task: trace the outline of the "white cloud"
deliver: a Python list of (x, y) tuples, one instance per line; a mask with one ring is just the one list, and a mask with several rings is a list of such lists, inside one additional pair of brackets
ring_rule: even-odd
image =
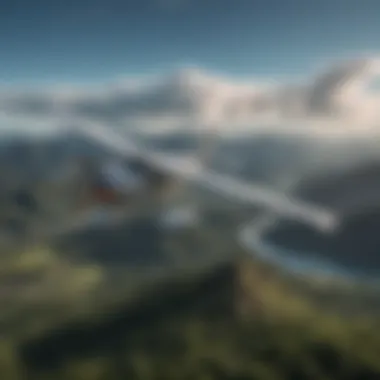
[(298, 83), (281, 83), (268, 80), (256, 80), (238, 81), (196, 69), (181, 70), (170, 75), (122, 80), (107, 85), (82, 87), (67, 84), (50, 88), (29, 89), (11, 88), (0, 90), (0, 123), (9, 125), (9, 120), (13, 118), (22, 119), (26, 118), (31, 128), (37, 128), (38, 124), (51, 123), (55, 126), (61, 122), (73, 119), (112, 125), (123, 125), (133, 128), (151, 128), (158, 131), (167, 128), (191, 128), (207, 123), (231, 131), (253, 129), (265, 126), (289, 131), (299, 128), (306, 132), (338, 133), (375, 131), (379, 128), (380, 114), (380, 95), (369, 91), (369, 84), (380, 75), (380, 61), (375, 58), (361, 59), (360, 58), (336, 63), (310, 78)]

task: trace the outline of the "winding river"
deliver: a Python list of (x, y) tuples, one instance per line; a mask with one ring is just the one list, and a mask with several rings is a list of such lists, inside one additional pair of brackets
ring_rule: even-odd
[(380, 236), (378, 232), (380, 224), (380, 212), (367, 211), (347, 218), (340, 229), (329, 236), (324, 235), (303, 226), (281, 220), (275, 216), (267, 214), (262, 215), (242, 228), (239, 233), (240, 243), (248, 250), (261, 259), (282, 268), (292, 274), (300, 276), (331, 278), (335, 280), (339, 279), (380, 286)]

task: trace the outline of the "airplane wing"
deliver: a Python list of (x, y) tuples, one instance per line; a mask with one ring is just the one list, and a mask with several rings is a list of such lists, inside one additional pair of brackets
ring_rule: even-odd
[(123, 154), (133, 154), (137, 155), (154, 167), (167, 173), (182, 179), (190, 181), (232, 200), (264, 207), (284, 216), (308, 223), (324, 231), (333, 231), (338, 224), (337, 217), (330, 211), (314, 205), (293, 198), (283, 193), (277, 192), (269, 188), (255, 184), (242, 181), (206, 168), (195, 157), (182, 159), (177, 156), (152, 151), (138, 145), (118, 134), (112, 130), (104, 129), (99, 126), (93, 126), (89, 129), (86, 128), (85, 132), (95, 138), (101, 138), (102, 143), (106, 144), (117, 150)]

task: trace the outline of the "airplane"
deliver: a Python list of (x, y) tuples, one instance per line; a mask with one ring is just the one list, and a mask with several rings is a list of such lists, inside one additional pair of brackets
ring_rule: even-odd
[[(264, 186), (244, 181), (211, 169), (209, 163), (216, 135), (205, 129), (209, 136), (203, 137), (198, 153), (191, 156), (182, 157), (149, 149), (131, 136), (125, 136), (107, 126), (96, 124), (87, 125), (80, 123), (70, 122), (71, 128), (103, 147), (108, 146), (115, 156), (106, 159), (82, 156), (74, 166), (75, 170), (67, 174), (56, 173), (60, 180), (55, 179), (56, 187), (62, 192), (75, 192), (74, 211), (66, 218), (62, 217), (58, 227), (55, 222), (50, 226), (45, 224), (40, 228), (44, 236), (50, 237), (85, 228), (92, 225), (111, 226), (131, 216), (145, 212), (159, 214), (160, 225), (172, 228), (180, 228), (197, 223), (198, 218), (196, 204), (178, 207), (188, 186), (192, 186), (212, 192), (228, 201), (236, 202), (244, 206), (253, 206), (265, 209), (276, 215), (303, 222), (326, 233), (333, 233), (339, 225), (339, 217), (331, 211), (317, 205), (311, 204)], [(65, 204), (58, 196), (60, 207), (65, 208)]]
[[(288, 195), (260, 185), (249, 183), (215, 171), (206, 166), (210, 156), (210, 146), (211, 136), (201, 148), (200, 155), (183, 158), (149, 149), (141, 144), (131, 137), (127, 137), (106, 126), (100, 125), (85, 126), (78, 123), (76, 128), (89, 137), (110, 148), (119, 154), (118, 158), (86, 166), (85, 175), (81, 174), (86, 183), (84, 194), (85, 204), (84, 209), (103, 207), (103, 213), (100, 219), (106, 222), (112, 220), (111, 214), (119, 216), (113, 219), (123, 218), (128, 207), (143, 205), (147, 208), (159, 204), (165, 214), (168, 210), (168, 206), (172, 205), (188, 185), (199, 187), (215, 193), (228, 200), (246, 205), (260, 206), (280, 216), (306, 223), (326, 233), (333, 233), (339, 224), (339, 217), (330, 211), (319, 206), (293, 198)], [(195, 219), (194, 215), (190, 218), (191, 212), (186, 213), (183, 209), (178, 213), (188, 221)], [(125, 160), (119, 159), (124, 156)]]

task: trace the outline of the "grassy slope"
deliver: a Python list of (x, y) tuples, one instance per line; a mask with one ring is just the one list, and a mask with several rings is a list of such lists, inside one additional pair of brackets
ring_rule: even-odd
[[(191, 232), (162, 243), (162, 249), (169, 259), (169, 270), (174, 274), (169, 282), (166, 271), (156, 267), (144, 272), (122, 269), (109, 271), (103, 266), (46, 250), (34, 250), (18, 255), (3, 256), (0, 277), (2, 310), (0, 316), (2, 339), (0, 343), (0, 379), (92, 379), (96, 380), (131, 379), (320, 379), (379, 379), (380, 335), (376, 318), (363, 315), (361, 305), (369, 304), (360, 292), (355, 298), (342, 296), (343, 292), (353, 294), (349, 287), (331, 297), (333, 288), (317, 284), (312, 286), (287, 278), (271, 268), (247, 258), (242, 252), (232, 253), (233, 247), (220, 239), (220, 231), (215, 235), (208, 231), (198, 231), (196, 238)], [(344, 311), (343, 317), (327, 310), (335, 306)], [(219, 266), (213, 271), (208, 270), (217, 257), (221, 257)], [(203, 272), (195, 264), (202, 262)], [(166, 277), (166, 282), (156, 281)], [(142, 291), (141, 282), (146, 283)]]
[[(186, 379), (350, 379), (377, 379), (380, 374), (378, 359), (380, 352), (380, 335), (377, 331), (375, 321), (353, 318), (338, 318), (336, 314), (323, 313), (311, 303), (297, 296), (280, 280), (272, 272), (258, 266), (239, 260), (237, 264), (223, 264), (217, 269), (202, 276), (186, 281), (174, 280), (151, 291), (137, 301), (111, 309), (100, 317), (64, 324), (57, 330), (21, 342), (13, 353), (5, 343), (1, 346), (4, 379), (24, 378), (27, 372), (32, 379)], [(24, 372), (18, 378), (16, 371), (24, 367)]]

